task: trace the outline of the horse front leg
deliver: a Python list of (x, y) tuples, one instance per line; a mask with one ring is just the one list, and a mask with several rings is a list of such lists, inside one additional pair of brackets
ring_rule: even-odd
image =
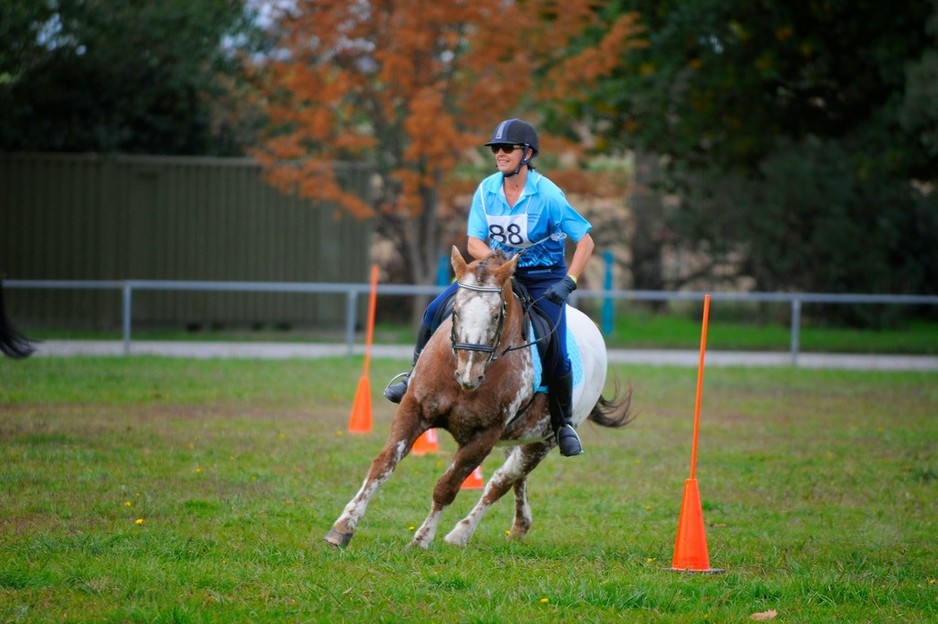
[(501, 428), (484, 431), (457, 449), (453, 461), (434, 488), (430, 513), (417, 531), (409, 546), (427, 549), (434, 538), (443, 510), (452, 503), (466, 478), (482, 463), (501, 436)]
[(410, 399), (405, 399), (392, 424), (391, 430), (382, 450), (373, 461), (367, 476), (358, 492), (346, 506), (324, 539), (326, 543), (338, 547), (346, 547), (353, 537), (357, 524), (363, 516), (370, 501), (381, 485), (389, 479), (398, 464), (410, 451), (415, 441), (427, 428), (422, 427)]
[(464, 546), (468, 543), (485, 514), (512, 486), (515, 490), (516, 508), (514, 523), (508, 539), (522, 539), (531, 525), (531, 514), (526, 495), (526, 477), (550, 451), (550, 445), (537, 443), (513, 448), (502, 466), (493, 474), (477, 504), (464, 519), (459, 522), (444, 540), (449, 545)]
[(484, 491), (478, 502), (464, 519), (458, 522), (452, 530), (444, 539), (445, 543), (456, 546), (466, 546), (482, 518), (490, 507), (504, 495), (520, 475), (517, 462), (512, 460), (517, 454), (517, 447), (510, 452), (504, 464), (497, 469), (486, 484)]

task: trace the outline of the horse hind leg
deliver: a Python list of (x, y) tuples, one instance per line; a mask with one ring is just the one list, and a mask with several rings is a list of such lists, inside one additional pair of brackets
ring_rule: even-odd
[(551, 440), (550, 442), (530, 444), (520, 448), (519, 451), (522, 455), (524, 470), (522, 477), (514, 483), (515, 503), (515, 513), (512, 526), (508, 534), (508, 539), (522, 541), (532, 526), (533, 517), (527, 495), (527, 477), (549, 453), (555, 443)]
[(527, 496), (527, 480), (526, 476), (515, 482), (514, 486), (515, 498), (515, 514), (511, 529), (508, 532), (507, 539), (517, 541), (522, 541), (531, 527), (533, 518)]

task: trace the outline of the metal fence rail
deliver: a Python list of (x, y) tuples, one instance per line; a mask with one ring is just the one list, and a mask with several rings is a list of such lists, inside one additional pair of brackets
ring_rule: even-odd
[[(368, 296), (370, 285), (365, 283), (240, 282), (146, 280), (9, 280), (3, 282), (5, 287), (12, 289), (116, 290), (122, 292), (122, 336), (124, 353), (129, 355), (132, 339), (133, 291), (171, 291), (342, 294), (346, 294), (345, 329), (347, 353), (353, 355), (359, 296)], [(598, 290), (578, 290), (571, 294), (570, 304), (575, 306), (579, 300), (590, 299), (610, 300), (615, 299), (642, 301), (702, 301), (705, 294), (710, 294), (712, 301), (787, 303), (790, 307), (790, 352), (792, 364), (797, 365), (800, 343), (801, 308), (803, 303), (917, 305), (938, 305), (938, 296), (920, 295), (846, 294), (822, 293), (773, 293), (761, 292), (739, 293), (728, 292), (706, 293), (702, 291)], [(395, 284), (378, 284), (377, 295), (423, 296), (439, 294), (445, 287)]]

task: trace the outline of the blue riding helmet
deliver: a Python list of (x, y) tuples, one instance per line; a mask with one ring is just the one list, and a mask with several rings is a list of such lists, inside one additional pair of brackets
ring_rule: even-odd
[(518, 118), (513, 118), (500, 122), (496, 127), (490, 141), (483, 145), (487, 146), (504, 144), (523, 145), (532, 149), (531, 159), (539, 153), (539, 141), (537, 132), (532, 125)]

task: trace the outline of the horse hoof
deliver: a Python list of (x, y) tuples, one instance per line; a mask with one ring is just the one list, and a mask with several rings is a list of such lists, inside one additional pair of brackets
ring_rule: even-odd
[(324, 542), (338, 548), (344, 548), (349, 544), (353, 536), (353, 533), (342, 533), (333, 528), (329, 532), (324, 538)]
[(408, 543), (407, 548), (412, 549), (429, 550), (429, 544), (430, 543), (415, 539)]
[(450, 546), (457, 547), (466, 547), (469, 541), (469, 537), (459, 530), (460, 526), (456, 526), (444, 539), (444, 543)]

